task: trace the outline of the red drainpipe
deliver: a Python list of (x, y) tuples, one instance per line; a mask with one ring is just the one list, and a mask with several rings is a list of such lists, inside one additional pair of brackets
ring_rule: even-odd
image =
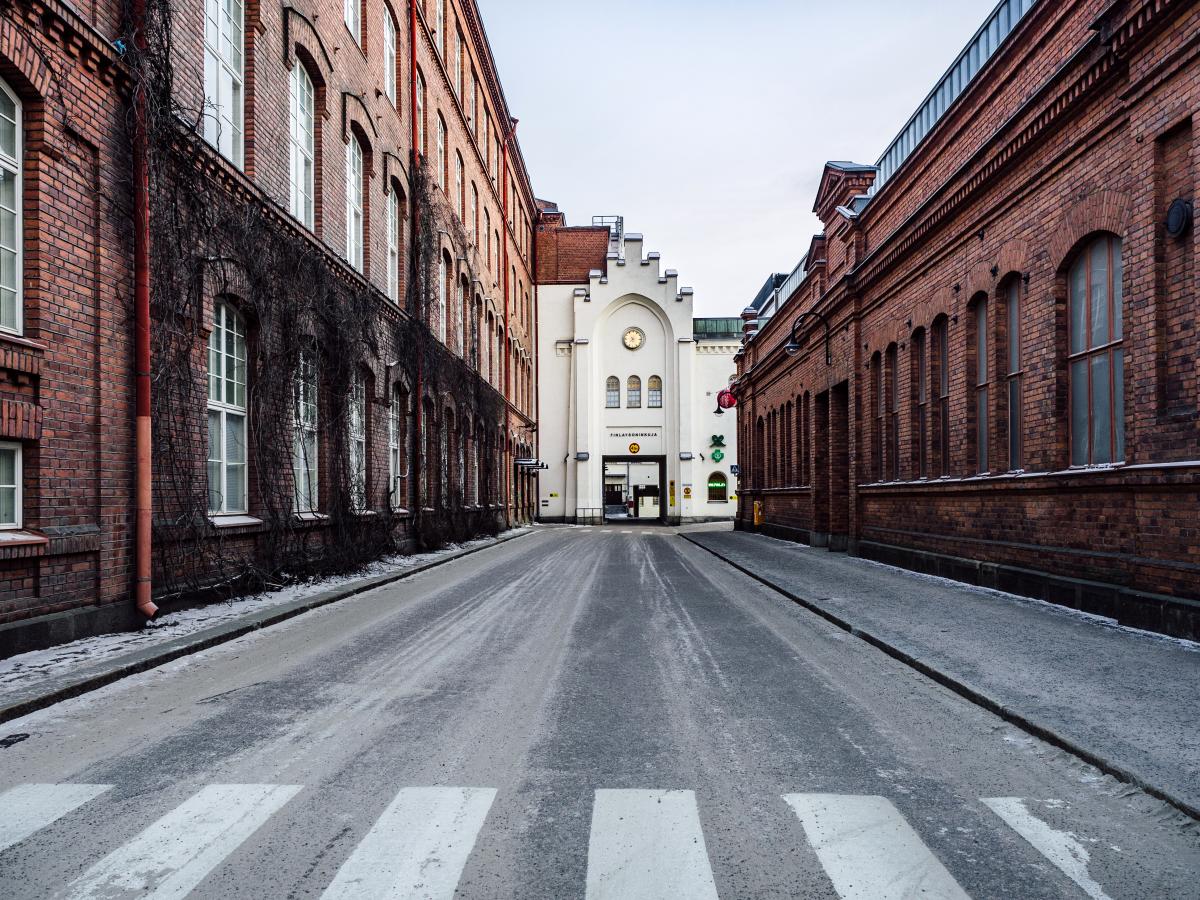
[[(412, 455), (412, 487), (414, 502), (413, 514), (419, 518), (425, 498), (421, 496), (421, 470), (424, 441), (422, 429), (423, 395), (423, 353), (418, 353), (415, 390), (414, 421), (414, 437), (413, 446), (410, 450)], [(418, 68), (416, 58), (417, 36), (417, 17), (416, 0), (409, 1), (410, 90), (410, 131), (412, 151), (411, 163), (414, 177), (421, 160), (421, 149), (418, 144), (417, 97)], [(411, 233), (412, 237), (410, 250), (414, 258), (413, 276), (419, 280), (420, 269), (418, 227), (419, 221), (419, 207), (416, 192), (410, 190), (412, 211)], [(414, 294), (418, 299), (416, 314), (421, 314), (419, 294)]]
[[(139, 83), (133, 91), (135, 124), (132, 150), (134, 203), (135, 359), (136, 457), (135, 480), (135, 600), (138, 611), (147, 618), (152, 618), (159, 610), (152, 600), (151, 560), (152, 554), (152, 474), (150, 296), (150, 237), (146, 118), (144, 87)], [(146, 0), (134, 0), (132, 9), (134, 43), (140, 55), (146, 52)]]
[(506, 457), (506, 496), (505, 513), (506, 519), (511, 524), (510, 510), (513, 506), (513, 490), (514, 486), (511, 459), (507, 458), (508, 439), (507, 434), (508, 406), (510, 402), (511, 352), (511, 336), (509, 326), (510, 285), (508, 247), (509, 236), (507, 232), (509, 217), (509, 185), (508, 160), (509, 142), (516, 128), (510, 125), (506, 130), (506, 134), (502, 146), (502, 172), (501, 183), (503, 211), (502, 216), (505, 227), (505, 238), (503, 242), (503, 265), (502, 278), (504, 302), (504, 323), (505, 337), (504, 360), (504, 397), (506, 401), (506, 413), (504, 426), (504, 449)]

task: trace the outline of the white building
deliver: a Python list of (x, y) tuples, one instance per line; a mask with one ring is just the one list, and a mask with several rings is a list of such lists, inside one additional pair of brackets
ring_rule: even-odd
[(717, 393), (729, 385), (741, 336), (741, 319), (693, 319), (692, 289), (679, 287), (674, 270), (660, 271), (659, 253), (643, 254), (642, 235), (624, 233), (621, 220), (601, 220), (590, 228), (567, 228), (556, 208), (546, 204), (538, 237), (539, 452), (549, 467), (539, 477), (539, 513), (541, 520), (593, 523), (632, 516), (674, 524), (734, 517), (736, 506), (736, 414), (717, 414)]

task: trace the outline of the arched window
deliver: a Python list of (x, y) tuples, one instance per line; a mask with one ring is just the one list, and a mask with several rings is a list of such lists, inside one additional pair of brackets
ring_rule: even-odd
[(466, 223), (466, 205), (465, 184), (464, 163), (460, 152), (455, 151), (455, 210), (458, 214), (461, 222)]
[(395, 384), (392, 390), (389, 407), (388, 431), (389, 469), (389, 501), (392, 509), (405, 509), (408, 504), (409, 450), (411, 446), (411, 433), (412, 423), (409, 411), (409, 396), (401, 384)]
[(935, 432), (939, 474), (944, 477), (950, 473), (949, 375), (948, 330), (948, 319), (943, 315), (933, 322), (932, 343), (933, 371), (937, 389), (935, 412), (937, 420)]
[(356, 373), (352, 381), (347, 406), (348, 417), (349, 469), (352, 509), (357, 512), (366, 511), (368, 502), (368, 456), (367, 452), (368, 432), (368, 414), (366, 380), (361, 373)]
[(877, 352), (871, 357), (871, 394), (872, 424), (871, 440), (872, 480), (878, 482), (883, 480), (884, 473), (883, 456), (883, 440), (885, 405), (882, 363), (882, 355)]
[(422, 74), (418, 71), (416, 87), (416, 114), (417, 142), (419, 151), (423, 158), (427, 154), (426, 125), (426, 85)]
[(384, 12), (383, 46), (384, 56), (384, 77), (385, 93), (392, 105), (397, 106), (397, 87), (398, 82), (397, 71), (397, 30), (395, 21), (390, 10), (385, 5)]
[(753, 463), (752, 478), (755, 487), (760, 490), (766, 486), (765, 456), (766, 450), (766, 432), (764, 418), (760, 416), (756, 420), (753, 447)]
[(794, 474), (793, 462), (794, 458), (794, 410), (793, 403), (789, 400), (784, 406), (783, 410), (782, 433), (782, 451), (781, 476), (782, 486), (789, 486), (793, 484)]
[(347, 144), (346, 167), (346, 205), (347, 259), (354, 268), (361, 272), (364, 268), (364, 216), (363, 193), (364, 176), (363, 169), (363, 149), (356, 136), (352, 133)]
[(209, 511), (214, 514), (246, 513), (248, 507), (247, 490), (247, 347), (244, 321), (233, 306), (223, 299), (214, 303), (214, 320), (209, 342), (208, 367), (208, 452), (207, 463)]
[(1090, 242), (1080, 253), (1070, 270), (1068, 278), (1069, 292), (1068, 358), (1070, 394), (1071, 465), (1087, 465), (1117, 462), (1124, 459), (1124, 429), (1123, 314), (1121, 240), (1105, 234)]
[(361, 44), (361, 5), (360, 0), (344, 0), (344, 21), (347, 28), (350, 32), (356, 43)]
[(919, 329), (912, 334), (911, 348), (912, 389), (914, 404), (913, 426), (916, 439), (914, 448), (917, 477), (928, 478), (928, 440), (929, 402), (928, 360), (926, 353), (926, 333), (924, 329)]
[(244, 36), (244, 0), (205, 0), (204, 56), (205, 92), (204, 138), (220, 153), (240, 168), (243, 164), (243, 135), (244, 103), (243, 96), (245, 41)]
[(663, 402), (663, 392), (662, 379), (656, 375), (649, 377), (647, 385), (647, 404), (649, 408), (662, 408)]
[(989, 424), (990, 375), (988, 329), (988, 303), (986, 295), (981, 295), (974, 302), (971, 311), (974, 365), (974, 385), (973, 389), (974, 421), (973, 438), (976, 456), (976, 471), (981, 474), (989, 472), (989, 460), (988, 449), (990, 429)]
[(1006, 377), (1008, 469), (1013, 472), (1023, 467), (1022, 400), (1022, 348), (1020, 298), (1020, 280), (1015, 277), (1009, 280), (1005, 293), (1006, 303), (1006, 325), (1005, 329), (1006, 351)]
[(627, 408), (641, 408), (641, 379), (637, 375), (628, 377), (627, 386)]
[(484, 228), (485, 256), (486, 262), (490, 270), (492, 263), (492, 236), (490, 220), (490, 213), (485, 207), (484, 212)]
[(457, 302), (454, 309), (455, 325), (455, 343), (456, 349), (460, 356), (465, 353), (465, 323), (467, 319), (467, 308), (468, 286), (465, 277), (459, 281)]
[(438, 281), (438, 307), (435, 312), (437, 320), (434, 324), (435, 332), (444, 345), (447, 339), (447, 329), (449, 262), (444, 252), (439, 258)]
[(615, 376), (609, 376), (606, 382), (606, 408), (620, 408), (620, 384), (619, 379)]
[(309, 230), (314, 228), (315, 138), (316, 123), (315, 112), (315, 92), (312, 80), (300, 60), (296, 58), (291, 73), (290, 84), (291, 214)]
[(887, 381), (886, 391), (887, 415), (886, 425), (887, 441), (887, 457), (886, 470), (888, 478), (894, 481), (899, 479), (899, 398), (898, 353), (897, 347), (894, 343), (889, 345), (885, 353), (885, 374)]
[(22, 152), (23, 130), (21, 102), (6, 84), (0, 79), (0, 330), (19, 334), (23, 331), (22, 288), (23, 227), (22, 222)]
[(305, 349), (300, 353), (294, 383), (294, 435), (293, 468), (295, 488), (295, 509), (297, 513), (312, 513), (317, 511), (319, 502), (318, 435), (318, 376), (317, 359), (314, 351)]
[(728, 501), (728, 480), (726, 476), (723, 472), (718, 471), (712, 473), (708, 478), (707, 486), (708, 492), (708, 502), (713, 503), (719, 502), (723, 503)]
[(473, 181), (471, 185), (469, 220), (469, 226), (471, 230), (472, 242), (477, 248), (479, 243), (479, 219), (478, 215), (479, 199), (477, 187)]

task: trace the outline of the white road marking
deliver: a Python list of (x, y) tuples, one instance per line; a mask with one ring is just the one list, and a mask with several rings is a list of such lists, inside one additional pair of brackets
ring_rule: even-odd
[(99, 861), (66, 889), (66, 896), (76, 900), (87, 898), (110, 898), (129, 895), (160, 900), (185, 897), (219, 864), (300, 790), (301, 786), (258, 784), (220, 784), (206, 786), (178, 807), (149, 826), (129, 842)]
[(496, 794), (496, 790), (488, 788), (415, 787), (402, 789), (340, 869), (323, 896), (324, 900), (359, 900), (365, 898), (448, 900), (453, 897), (463, 870)]
[(902, 900), (919, 897), (923, 900), (969, 900), (968, 896), (936, 858), (890, 801), (883, 797), (827, 794), (790, 794), (783, 797), (800, 819), (809, 841), (842, 900)]
[(1111, 900), (1100, 885), (1089, 874), (1088, 867), (1090, 860), (1090, 853), (1071, 833), (1056, 830), (1029, 812), (1021, 798), (981, 798), (982, 802), (1056, 867), (1074, 882), (1093, 900)]
[(12, 788), (0, 795), (0, 852), (18, 843), (103, 793), (111, 789), (112, 785), (84, 784), (27, 784)]
[(718, 900), (693, 791), (678, 790), (597, 790), (595, 796), (590, 837), (586, 889), (587, 900)]

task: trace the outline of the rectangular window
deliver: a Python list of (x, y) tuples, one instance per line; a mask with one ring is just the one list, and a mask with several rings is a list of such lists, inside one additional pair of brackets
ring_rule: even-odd
[(205, 68), (205, 99), (204, 138), (224, 156), (240, 168), (243, 164), (244, 5), (242, 0), (205, 0), (204, 64)]
[(925, 331), (914, 334), (912, 347), (917, 369), (916, 377), (917, 413), (915, 426), (917, 433), (917, 456), (918, 478), (928, 478), (928, 363), (925, 344)]
[(446, 126), (440, 112), (437, 117), (436, 152), (438, 186), (444, 191), (447, 191), (447, 163)]
[(354, 268), (361, 272), (364, 270), (363, 193), (363, 152), (357, 138), (352, 135), (347, 145), (346, 168), (346, 203), (347, 259)]
[(401, 259), (400, 244), (401, 225), (399, 200), (395, 187), (389, 190), (387, 197), (387, 238), (388, 260), (388, 298), (398, 304), (400, 300), (399, 292)]
[(444, 58), (445, 52), (444, 34), (445, 30), (445, 0), (435, 0), (435, 32), (436, 30), (435, 45), (440, 53)]
[(397, 38), (395, 23), (390, 12), (384, 9), (384, 29), (383, 42), (385, 94), (394, 107), (397, 103), (397, 52), (396, 48)]
[(4, 82), (0, 80), (0, 330), (20, 334), (23, 328), (22, 291), (23, 286), (22, 263), (23, 230), (22, 225), (22, 147), (23, 129), (20, 103)]
[(883, 437), (885, 402), (883, 391), (882, 357), (876, 353), (871, 364), (872, 378), (871, 384), (873, 403), (872, 458), (872, 468), (873, 480), (877, 482), (882, 481), (884, 472), (883, 457)]
[(365, 378), (357, 374), (352, 381), (349, 401), (347, 405), (348, 414), (349, 470), (352, 508), (357, 512), (364, 512), (367, 508), (367, 403)]
[(354, 39), (355, 43), (361, 46), (362, 41), (361, 36), (361, 0), (344, 0), (344, 20), (346, 27)]
[(290, 80), (291, 156), (291, 214), (311, 231), (314, 226), (315, 116), (313, 83), (302, 63), (298, 59), (294, 62)]
[(938, 449), (940, 473), (944, 478), (950, 474), (950, 438), (948, 329), (944, 319), (935, 330), (935, 338), (938, 368), (938, 402), (939, 434)]
[(227, 302), (219, 301), (214, 305), (214, 320), (209, 342), (208, 450), (207, 465), (210, 514), (243, 513), (247, 512), (247, 414), (247, 357), (244, 325), (235, 310)]
[(407, 449), (411, 444), (411, 419), (407, 413), (407, 394), (401, 391), (399, 386), (394, 386), (389, 411), (389, 496), (392, 509), (404, 509), (408, 503), (407, 479), (409, 475)]
[(15, 443), (2, 443), (0, 447), (0, 529), (13, 529), (22, 527), (22, 446)]
[(456, 30), (455, 35), (454, 81), (456, 93), (460, 100), (464, 100), (463, 37), (461, 31)]
[(479, 138), (479, 123), (477, 114), (478, 94), (478, 78), (476, 72), (472, 68), (470, 84), (470, 91), (468, 97), (468, 114), (472, 131), (477, 143)]
[(294, 444), (293, 467), (295, 487), (295, 508), (297, 513), (312, 513), (318, 510), (318, 375), (315, 355), (310, 351), (303, 351), (300, 355), (294, 385)]
[(888, 385), (888, 476), (893, 480), (899, 480), (899, 391), (898, 368), (898, 352), (896, 346), (892, 344), (886, 354)]
[(1071, 465), (1104, 464), (1123, 461), (1125, 456), (1124, 429), (1123, 314), (1121, 243), (1116, 237), (1102, 236), (1088, 245), (1073, 265), (1068, 278), (1070, 308), (1068, 345), (1071, 353), (1068, 361), (1071, 419)]

